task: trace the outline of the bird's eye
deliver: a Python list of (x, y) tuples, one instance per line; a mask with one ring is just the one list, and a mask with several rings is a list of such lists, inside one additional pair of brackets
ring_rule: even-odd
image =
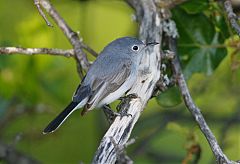
[(136, 45), (132, 46), (132, 48), (133, 51), (138, 51), (139, 49), (140, 48)]

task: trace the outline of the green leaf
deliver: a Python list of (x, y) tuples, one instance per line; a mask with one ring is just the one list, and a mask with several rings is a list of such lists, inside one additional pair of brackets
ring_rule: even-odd
[(209, 10), (208, 10), (205, 12), (209, 17), (213, 23), (215, 27), (216, 31), (218, 31), (221, 35), (221, 36), (224, 40), (229, 38), (231, 30), (231, 28), (223, 7), (222, 5), (219, 5), (219, 2), (211, 2), (210, 5)]
[(228, 25), (227, 26), (227, 22), (225, 18), (223, 18), (225, 17), (220, 14), (222, 13), (217, 13), (220, 15), (216, 16), (213, 16), (213, 21), (215, 25), (215, 26), (221, 35), (222, 38), (225, 39), (229, 38), (230, 34), (230, 29)]
[(202, 10), (206, 10), (208, 8), (209, 4), (208, 0), (190, 0), (192, 1), (188, 1), (184, 3), (181, 5), (179, 6), (183, 9), (188, 13), (190, 14), (194, 14), (204, 11)]
[(191, 15), (187, 14), (184, 10), (178, 8), (178, 9), (173, 10), (173, 14), (180, 36), (178, 43), (178, 48), (180, 56), (181, 61), (183, 65), (185, 77), (189, 78), (192, 74), (197, 72), (206, 74), (210, 76), (217, 67), (226, 55), (227, 53), (226, 48), (222, 45), (224, 42), (223, 36), (218, 32), (216, 30), (214, 25), (207, 16), (202, 13)]
[(181, 99), (180, 93), (177, 87), (173, 86), (175, 87), (170, 88), (166, 91), (162, 93), (159, 94), (156, 98), (157, 101), (160, 106), (165, 107), (172, 107), (177, 105), (181, 103), (182, 100)]

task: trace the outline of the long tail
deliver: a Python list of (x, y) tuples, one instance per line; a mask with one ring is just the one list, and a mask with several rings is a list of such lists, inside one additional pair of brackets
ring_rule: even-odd
[(44, 129), (43, 134), (45, 134), (53, 132), (58, 128), (60, 127), (60, 126), (66, 119), (75, 109), (79, 104), (78, 102), (71, 102), (56, 118), (48, 124), (48, 126)]

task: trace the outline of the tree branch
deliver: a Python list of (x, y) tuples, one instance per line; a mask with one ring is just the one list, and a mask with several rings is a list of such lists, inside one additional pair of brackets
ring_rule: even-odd
[[(51, 17), (57, 25), (63, 32), (69, 41), (72, 45), (74, 49), (75, 57), (77, 61), (81, 66), (78, 66), (78, 68), (82, 68), (86, 70), (88, 70), (88, 69), (90, 65), (86, 56), (86, 53), (82, 50), (82, 46), (83, 47), (89, 51), (94, 52), (95, 57), (97, 53), (96, 53), (91, 49), (87, 46), (83, 44), (82, 43), (79, 38), (78, 34), (71, 29), (67, 24), (65, 21), (58, 13), (48, 0), (34, 0), (35, 4), (40, 4), (46, 11)], [(41, 7), (39, 12), (41, 13)], [(38, 9), (39, 11), (39, 6)], [(79, 71), (81, 71), (80, 69)]]
[(99, 54), (86, 44), (82, 42), (81, 43), (81, 47), (87, 51), (92, 55), (95, 57), (99, 56), (97, 55)]
[(232, 27), (237, 33), (240, 37), (240, 26), (238, 22), (239, 20), (238, 16), (233, 12), (232, 4), (230, 0), (225, 0), (224, 5), (225, 10), (227, 14), (227, 16)]
[(74, 57), (74, 51), (72, 50), (53, 49), (47, 48), (27, 48), (11, 47), (0, 47), (0, 55), (7, 54), (5, 55), (16, 54), (31, 55), (46, 54), (51, 55), (55, 55), (69, 57)]
[(53, 27), (53, 26), (48, 20), (41, 7), (40, 4), (39, 0), (34, 0), (34, 3), (37, 8), (39, 12), (39, 13), (45, 21), (48, 26)]
[[(135, 124), (139, 118), (141, 113), (151, 96), (154, 88), (160, 76), (160, 64), (161, 60), (160, 53), (160, 46), (154, 46), (156, 47), (147, 49), (145, 54), (140, 65), (140, 69), (138, 78), (134, 86), (128, 93), (129, 94), (134, 93), (138, 95), (138, 98), (130, 100), (130, 103), (123, 106), (122, 110), (128, 109), (128, 113), (133, 116), (116, 117), (114, 121), (102, 139), (94, 158), (92, 163), (99, 163), (97, 164), (106, 163), (115, 163), (118, 158), (119, 158), (116, 145), (112, 141), (112, 140), (120, 147), (124, 147), (128, 140)], [(151, 41), (155, 41), (161, 43), (162, 33), (161, 20), (160, 15), (154, 2), (154, 0), (131, 0), (128, 2), (135, 5), (132, 5), (136, 11), (140, 26), (139, 37), (143, 40), (147, 42)]]
[(183, 98), (186, 106), (198, 124), (202, 132), (205, 136), (215, 156), (217, 163), (222, 164), (232, 164), (237, 162), (231, 161), (230, 161), (222, 151), (219, 145), (218, 144), (216, 139), (212, 132), (208, 126), (203, 116), (200, 111), (200, 110), (194, 103), (191, 96), (182, 72), (179, 59), (178, 59), (176, 43), (176, 39), (174, 38), (170, 38), (169, 45), (170, 50), (174, 52), (176, 56), (175, 57), (172, 61), (171, 63), (172, 65), (172, 69), (177, 80), (177, 83), (178, 85)]

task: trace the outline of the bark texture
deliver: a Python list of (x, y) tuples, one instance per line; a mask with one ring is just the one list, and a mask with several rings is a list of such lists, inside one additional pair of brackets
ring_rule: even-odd
[[(138, 98), (132, 99), (128, 105), (127, 104), (128, 113), (133, 116), (117, 117), (113, 122), (108, 130), (105, 134), (100, 144), (93, 160), (93, 163), (103, 164), (108, 163), (114, 163), (118, 160), (120, 160), (119, 148), (124, 148), (125, 143), (126, 144), (130, 137), (131, 132), (135, 124), (139, 118), (141, 113), (144, 109), (148, 101), (151, 97), (156, 83), (159, 79), (160, 75), (160, 67), (161, 59), (160, 50), (161, 44), (152, 48), (147, 49), (145, 54), (141, 62), (139, 74), (138, 78), (134, 86), (128, 93), (129, 94), (133, 93), (138, 95)], [(137, 1), (133, 0), (128, 3), (134, 7), (139, 25), (139, 38), (146, 42), (155, 41), (161, 43), (162, 33), (161, 19), (157, 8), (153, 0), (141, 0)]]

